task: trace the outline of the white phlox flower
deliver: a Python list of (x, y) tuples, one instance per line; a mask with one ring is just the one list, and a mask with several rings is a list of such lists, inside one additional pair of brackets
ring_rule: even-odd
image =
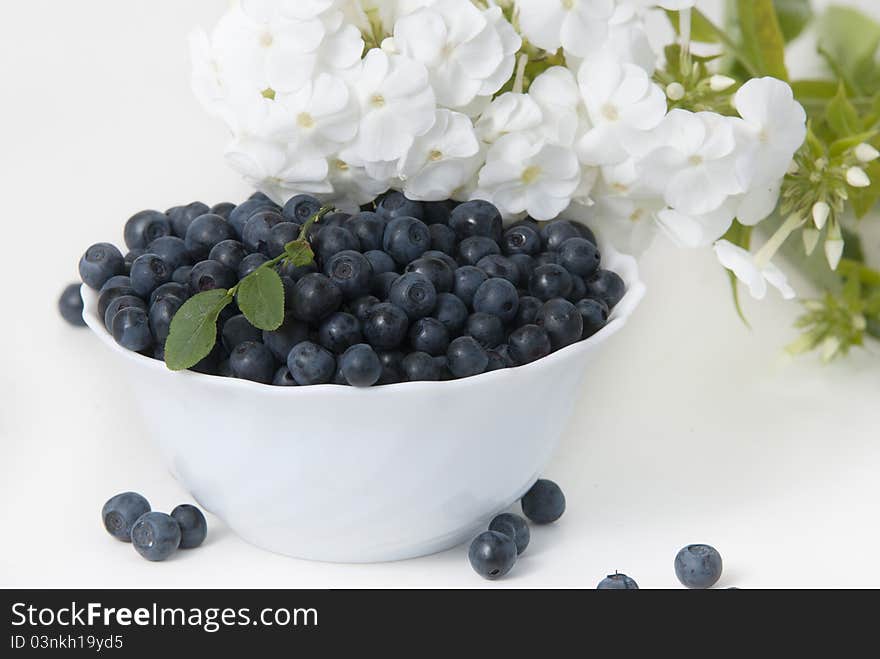
[[(333, 190), (319, 197), (325, 201), (332, 201), (338, 209), (345, 212), (354, 213), (358, 211), (360, 206), (373, 200), (380, 194), (386, 191), (391, 185), (391, 179), (377, 179), (369, 176), (363, 163), (351, 157), (347, 160), (342, 158), (342, 154), (335, 154), (328, 159), (328, 181)], [(351, 156), (354, 154), (345, 154)]]
[(572, 72), (563, 67), (556, 66), (549, 68), (535, 78), (530, 86), (528, 95), (540, 108), (542, 117), (540, 129), (551, 142), (570, 147), (588, 128), (589, 123), (581, 101), (580, 89)]
[(754, 256), (746, 250), (725, 240), (720, 240), (713, 245), (715, 253), (722, 266), (734, 273), (738, 280), (745, 284), (753, 298), (760, 300), (766, 296), (769, 284), (778, 290), (784, 299), (793, 299), (796, 295), (794, 290), (789, 284), (785, 275), (780, 269), (771, 263), (762, 265), (756, 262)]
[(567, 52), (580, 58), (597, 51), (604, 43), (608, 36), (608, 24), (615, 10), (614, 0), (516, 0), (522, 34), (533, 44), (547, 51), (554, 52), (561, 47)]
[(542, 125), (543, 115), (541, 108), (529, 94), (506, 92), (495, 99), (482, 114), (476, 122), (475, 126), (478, 137), (485, 144), (493, 144), (501, 137), (507, 134), (536, 130)]

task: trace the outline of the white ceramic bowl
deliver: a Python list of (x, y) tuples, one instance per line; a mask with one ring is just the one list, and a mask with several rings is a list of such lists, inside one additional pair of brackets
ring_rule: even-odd
[(144, 421), (176, 477), (202, 506), (225, 521), (237, 535), (259, 547), (296, 557), (335, 562), (372, 562), (404, 559), (440, 551), (468, 540), (495, 515), (521, 497), (541, 474), (568, 423), (594, 354), (626, 321), (644, 294), (635, 260), (604, 245), (603, 266), (619, 273), (629, 289), (605, 328), (592, 337), (531, 364), (454, 381), (397, 384), (364, 389), (333, 385), (278, 387), (190, 372), (172, 373), (160, 362), (118, 347), (96, 313), (97, 294), (83, 285), (84, 318), (90, 328), (114, 353), (127, 360)]

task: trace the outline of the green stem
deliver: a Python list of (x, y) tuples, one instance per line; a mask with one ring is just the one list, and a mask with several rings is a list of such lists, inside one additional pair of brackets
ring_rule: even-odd
[(720, 28), (712, 22), (698, 9), (693, 8), (694, 16), (705, 22), (706, 26), (710, 28), (715, 35), (725, 46), (728, 50), (729, 54), (733, 55), (744, 67), (751, 77), (759, 77), (760, 73), (751, 60), (745, 55), (734, 41)]

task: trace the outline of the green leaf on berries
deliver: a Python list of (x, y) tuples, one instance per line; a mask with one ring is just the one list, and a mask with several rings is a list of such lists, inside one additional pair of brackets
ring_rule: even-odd
[(283, 284), (279, 275), (273, 268), (262, 266), (241, 281), (237, 290), (237, 299), (239, 307), (244, 315), (253, 326), (259, 329), (270, 331), (277, 329), (283, 322), (284, 316), (284, 291)]
[(306, 240), (300, 239), (287, 244), (285, 248), (286, 257), (289, 262), (296, 267), (308, 265), (314, 261), (314, 254), (312, 248)]
[(165, 360), (168, 368), (175, 371), (187, 369), (197, 364), (209, 354), (215, 345), (217, 330), (217, 320), (221, 312), (232, 300), (226, 289), (215, 289), (200, 293), (188, 299), (173, 317), (168, 337), (165, 344)]

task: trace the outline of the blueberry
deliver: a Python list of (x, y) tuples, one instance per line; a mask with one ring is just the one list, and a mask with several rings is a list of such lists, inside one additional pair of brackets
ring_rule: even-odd
[(144, 248), (153, 241), (161, 237), (171, 235), (172, 227), (165, 213), (153, 210), (146, 210), (135, 214), (126, 221), (124, 229), (124, 242), (129, 249), (136, 248)]
[(174, 316), (183, 304), (183, 300), (173, 296), (167, 296), (158, 300), (150, 306), (148, 318), (151, 333), (157, 343), (163, 345), (170, 331), (170, 326)]
[(500, 278), (490, 278), (480, 285), (474, 296), (473, 307), (475, 311), (491, 314), (500, 318), (503, 323), (509, 323), (514, 319), (517, 313), (519, 296), (516, 287), (510, 281)]
[(573, 224), (580, 234), (581, 237), (591, 242), (595, 245), (599, 245), (595, 235), (591, 229), (585, 225), (578, 222), (574, 222)]
[(389, 301), (404, 310), (411, 321), (427, 316), (435, 309), (437, 293), (433, 284), (425, 275), (415, 272), (402, 274), (392, 285), (389, 292)]
[(351, 216), (350, 214), (343, 212), (332, 212), (323, 216), (320, 221), (320, 227), (334, 226), (345, 227)]
[(447, 224), (449, 220), (451, 213), (458, 204), (458, 203), (452, 200), (444, 200), (442, 201), (423, 202), (423, 220), (427, 225), (442, 224)]
[(182, 504), (174, 508), (171, 513), (171, 517), (178, 523), (181, 533), (181, 537), (179, 548), (184, 549), (194, 548), (200, 546), (207, 536), (207, 522), (202, 512), (197, 508), (189, 504)]
[(361, 322), (351, 314), (343, 312), (335, 312), (326, 318), (321, 324), (318, 331), (319, 344), (337, 354), (342, 354), (351, 346), (362, 343)]
[(254, 341), (244, 341), (236, 346), (230, 353), (229, 364), (235, 378), (248, 380), (265, 384), (271, 383), (276, 369), (276, 365), (272, 352), (264, 344)]
[(358, 239), (360, 246), (360, 250), (363, 252), (382, 249), (383, 239), (386, 222), (381, 216), (373, 212), (361, 212), (349, 218), (345, 226)]
[(271, 228), (267, 245), (268, 255), (271, 258), (276, 258), (285, 252), (285, 248), (288, 243), (298, 240), (302, 227), (298, 224), (290, 222), (280, 222)]
[(197, 201), (184, 206), (173, 209), (168, 214), (173, 234), (180, 238), (185, 238), (189, 225), (198, 217), (210, 213), (210, 209), (206, 204)]
[(540, 230), (540, 234), (544, 245), (544, 249), (551, 252), (560, 250), (564, 242), (569, 239), (581, 237), (580, 231), (576, 228), (574, 224), (566, 220), (554, 220), (543, 225)]
[(584, 277), (590, 277), (599, 267), (601, 256), (595, 244), (581, 237), (570, 238), (563, 242), (559, 250), (559, 264), (566, 268), (570, 273)]
[(149, 244), (145, 253), (152, 253), (158, 256), (174, 270), (182, 266), (191, 264), (191, 260), (189, 254), (185, 241), (180, 238), (173, 236), (163, 236), (153, 241)]
[(499, 256), (501, 252), (497, 243), (490, 238), (482, 236), (472, 236), (461, 241), (458, 246), (458, 261), (465, 265), (476, 265), (479, 261), (485, 257), (494, 254)]
[(401, 308), (391, 303), (380, 303), (370, 309), (363, 324), (363, 334), (370, 345), (381, 350), (389, 350), (395, 348), (401, 344), (406, 336), (408, 325), (408, 318), (406, 312)]
[(288, 221), (304, 224), (316, 213), (321, 209), (321, 202), (312, 196), (303, 194), (292, 197), (284, 206), (282, 212), (284, 216)]
[(206, 260), (196, 264), (190, 272), (189, 281), (190, 290), (194, 293), (217, 289), (228, 289), (237, 283), (236, 275), (234, 271), (217, 261)]
[(453, 229), (460, 240), (473, 236), (482, 236), (490, 238), (497, 243), (502, 239), (502, 218), (500, 213), (494, 205), (484, 200), (473, 200), (459, 205), (452, 211), (449, 221), (449, 226)]
[(527, 324), (513, 331), (508, 338), (509, 352), (515, 364), (522, 365), (533, 362), (550, 354), (552, 350), (550, 339), (546, 331), (542, 328), (533, 324)]
[(509, 347), (506, 343), (487, 350), (489, 361), (487, 367), (487, 372), (514, 367), (516, 365), (510, 356), (509, 351)]
[(436, 250), (432, 249), (425, 252), (422, 256), (422, 258), (434, 258), (439, 259), (448, 265), (450, 269), (454, 272), (459, 266), (458, 262), (449, 254)]
[(406, 357), (400, 350), (380, 350), (377, 353), (383, 368), (382, 374), (377, 384), (383, 385), (397, 383), (403, 381), (404, 377), (403, 368), (403, 361)]
[(383, 249), (401, 266), (408, 264), (418, 258), (430, 248), (430, 232), (426, 224), (413, 217), (404, 216), (393, 219), (387, 224), (383, 240)]
[(507, 535), (496, 531), (491, 530), (483, 532), (472, 541), (468, 551), (468, 559), (474, 571), (485, 579), (494, 580), (502, 577), (508, 573), (516, 562), (517, 554), (517, 549), (514, 539)]
[(222, 362), (226, 359), (227, 354), (221, 343), (215, 343), (214, 347), (208, 355), (201, 360), (189, 370), (200, 373), (212, 375), (216, 375), (220, 374), (220, 369)]
[(225, 359), (220, 362), (215, 374), (221, 377), (234, 378), (235, 376), (232, 370), (229, 359)]
[(446, 328), (450, 337), (458, 336), (463, 330), (468, 317), (468, 310), (466, 305), (460, 298), (453, 294), (449, 293), (440, 293), (437, 297), (437, 302), (432, 316), (441, 322)]
[(406, 266), (405, 271), (407, 273), (414, 272), (422, 274), (429, 279), (434, 286), (437, 293), (451, 292), (453, 289), (455, 267), (451, 267), (445, 260), (435, 257), (423, 255)]
[(241, 238), (243, 234), (246, 223), (255, 213), (268, 211), (277, 212), (277, 206), (270, 202), (259, 199), (251, 199), (236, 207), (230, 214), (228, 220), (229, 224), (235, 232), (237, 237)]
[(463, 266), (454, 271), (454, 292), (457, 297), (461, 299), (464, 304), (471, 307), (477, 290), (488, 278), (485, 272), (474, 266)]
[(597, 590), (608, 589), (639, 589), (637, 583), (631, 578), (624, 574), (616, 572), (612, 575), (609, 575), (600, 582), (597, 587)]
[(250, 195), (249, 200), (259, 200), (267, 202), (274, 203), (268, 195), (261, 191), (257, 190)]
[(381, 361), (372, 347), (362, 342), (351, 346), (344, 352), (340, 359), (340, 368), (343, 376), (348, 384), (357, 387), (367, 387), (372, 386), (378, 382), (382, 374), (383, 368)]
[(123, 258), (124, 267), (124, 271), (127, 276), (130, 272), (131, 266), (136, 259), (148, 251), (144, 248), (133, 248), (126, 253)]
[(147, 312), (140, 308), (132, 306), (121, 309), (114, 315), (111, 324), (111, 331), (115, 341), (122, 347), (135, 352), (145, 351), (153, 345), (153, 339), (150, 330)]
[(72, 283), (65, 287), (58, 300), (58, 310), (63, 319), (73, 326), (85, 326), (86, 324), (82, 316), (84, 306), (80, 291), (80, 285), (76, 283)]
[(438, 380), (443, 381), (447, 381), (451, 380), (455, 377), (449, 369), (449, 364), (448, 359), (445, 355), (433, 358), (436, 370)]
[(588, 298), (578, 301), (575, 305), (582, 318), (583, 329), (582, 338), (584, 339), (593, 335), (603, 328), (607, 322), (609, 312), (607, 307), (604, 302)]
[(488, 365), (488, 357), (485, 350), (473, 337), (463, 336), (455, 339), (451, 342), (447, 354), (447, 359), (450, 371), (457, 378), (469, 377), (483, 373)]
[(587, 296), (604, 302), (609, 309), (613, 309), (618, 304), (625, 294), (626, 290), (625, 284), (619, 275), (612, 271), (600, 269), (591, 277), (586, 280)]
[(535, 324), (536, 319), (538, 312), (544, 304), (541, 300), (532, 296), (523, 296), (519, 298), (518, 311), (513, 323), (516, 327), (520, 327), (531, 324)]
[(343, 296), (339, 287), (328, 277), (319, 273), (312, 273), (304, 276), (296, 282), (291, 302), (291, 309), (294, 317), (313, 324), (325, 318), (340, 308)]
[(95, 290), (99, 290), (107, 280), (116, 275), (125, 274), (125, 263), (122, 255), (116, 247), (108, 243), (98, 243), (89, 247), (81, 258), (79, 264), (79, 273), (83, 282)]
[(138, 308), (146, 312), (147, 307), (144, 301), (135, 295), (122, 295), (113, 299), (107, 306), (104, 316), (104, 322), (108, 332), (112, 332), (112, 324), (114, 316), (123, 309), (131, 307)]
[(431, 238), (431, 249), (445, 253), (450, 255), (454, 253), (455, 247), (457, 241), (455, 233), (450, 227), (445, 224), (429, 224), (429, 230)]
[(185, 238), (185, 244), (193, 261), (205, 260), (214, 246), (222, 241), (234, 239), (237, 237), (233, 228), (225, 219), (218, 215), (206, 214), (194, 219), (188, 227)]
[(425, 214), (422, 202), (407, 199), (402, 193), (395, 191), (391, 191), (383, 195), (377, 204), (376, 212), (388, 221), (402, 217), (407, 217), (421, 220)]
[(151, 510), (149, 502), (142, 495), (132, 492), (126, 492), (114, 496), (105, 503), (102, 509), (102, 518), (105, 529), (114, 537), (124, 542), (131, 542), (131, 530), (136, 521), (143, 515)]
[(259, 253), (269, 256), (269, 248), (272, 228), (283, 222), (284, 218), (279, 214), (273, 211), (259, 211), (250, 217), (245, 224), (242, 234), (242, 242), (247, 250), (252, 253)]
[(402, 368), (404, 379), (408, 381), (435, 381), (439, 379), (437, 364), (434, 357), (425, 352), (414, 352), (409, 354), (403, 359)]
[(569, 301), (559, 298), (555, 298), (546, 302), (539, 311), (536, 317), (535, 324), (544, 328), (550, 338), (551, 348), (555, 351), (579, 341), (582, 337), (583, 331), (583, 319), (577, 308)]
[(186, 285), (188, 285), (189, 280), (189, 276), (192, 270), (192, 266), (182, 266), (174, 270), (172, 276), (172, 280), (176, 283)]
[(291, 374), (287, 366), (286, 365), (280, 367), (276, 372), (273, 378), (272, 384), (276, 386), (299, 386)]
[(161, 561), (166, 559), (177, 550), (181, 542), (181, 529), (177, 521), (168, 514), (157, 512), (148, 512), (141, 516), (135, 523), (131, 530), (131, 541), (134, 547), (141, 556), (151, 561)]
[(301, 385), (325, 384), (331, 381), (336, 371), (336, 361), (331, 353), (321, 346), (309, 341), (305, 341), (296, 345), (290, 352), (287, 358), (287, 365), (293, 378)]
[(371, 250), (364, 253), (364, 255), (370, 263), (374, 274), (380, 274), (388, 272), (395, 272), (397, 267), (392, 257), (385, 252), (380, 250)]
[(517, 555), (521, 555), (528, 546), (530, 539), (530, 531), (525, 519), (517, 515), (510, 513), (502, 513), (493, 518), (488, 527), (490, 531), (496, 531), (509, 536), (514, 540), (516, 548)]
[(537, 267), (529, 281), (529, 291), (533, 296), (545, 301), (555, 298), (564, 298), (568, 296), (572, 288), (572, 278), (568, 271), (560, 265), (546, 264)]
[(324, 272), (341, 291), (344, 299), (352, 300), (368, 294), (370, 290), (373, 274), (373, 270), (369, 260), (359, 252), (351, 250), (347, 250), (336, 253), (324, 262)]
[(554, 522), (560, 518), (565, 510), (565, 497), (558, 485), (552, 481), (545, 479), (539, 479), (521, 499), (522, 509), (527, 518), (538, 524), (546, 524)]
[(538, 231), (526, 225), (510, 227), (503, 235), (501, 242), (501, 246), (504, 253), (509, 256), (516, 254), (536, 255), (541, 252), (542, 244)]
[(222, 217), (228, 221), (230, 216), (236, 205), (230, 202), (220, 202), (211, 207), (209, 213), (218, 215)]
[(289, 353), (294, 346), (309, 339), (309, 329), (307, 325), (288, 314), (279, 328), (273, 331), (264, 330), (262, 334), (262, 341), (279, 361), (285, 362)]
[(410, 344), (415, 351), (424, 352), (432, 356), (446, 355), (450, 340), (448, 330), (444, 324), (435, 318), (429, 317), (417, 320), (412, 326), (409, 333)]
[(497, 346), (504, 342), (505, 336), (504, 325), (499, 317), (488, 313), (476, 312), (468, 317), (465, 329), (465, 334), (473, 338), (483, 347), (489, 349)]
[(381, 302), (378, 298), (372, 295), (365, 295), (353, 301), (349, 306), (349, 311), (359, 320), (364, 321), (369, 310), (375, 305)]
[(518, 273), (518, 281), (526, 286), (537, 266), (537, 264), (534, 258), (526, 254), (515, 254), (508, 257), (508, 260), (516, 266)]
[(583, 278), (578, 275), (571, 275), (572, 281), (572, 287), (569, 293), (566, 297), (566, 299), (573, 303), (585, 298), (587, 293), (586, 284)]
[(675, 557), (674, 566), (676, 576), (683, 585), (692, 589), (708, 589), (720, 579), (722, 572), (722, 560), (718, 551), (709, 545), (701, 544), (692, 544), (681, 549)]
[(260, 253), (248, 254), (243, 258), (238, 267), (238, 275), (239, 279), (242, 279), (249, 275), (261, 265), (269, 260), (268, 257)]
[(339, 226), (325, 226), (314, 239), (313, 243), (314, 251), (322, 262), (326, 264), (331, 257), (343, 251), (356, 251), (360, 249), (360, 244), (358, 238), (347, 229)]
[(543, 252), (534, 257), (534, 264), (535, 268), (544, 265), (550, 265), (548, 264), (558, 265), (559, 261), (559, 256), (558, 252)]
[(262, 338), (262, 331), (253, 326), (243, 314), (237, 314), (225, 320), (222, 324), (222, 328), (220, 334), (222, 343), (225, 349), (230, 353), (240, 344), (247, 342), (260, 342)]
[(138, 257), (132, 265), (130, 276), (131, 286), (140, 297), (148, 297), (157, 287), (170, 281), (173, 273), (173, 268), (157, 255), (148, 253)]
[(291, 263), (283, 262), (276, 267), (280, 275), (290, 278), (294, 283), (307, 274), (317, 272), (317, 267), (314, 262), (298, 266)]
[(116, 275), (107, 280), (100, 289), (97, 308), (99, 316), (103, 317), (110, 303), (115, 299), (124, 295), (137, 295), (131, 285), (130, 278), (125, 275)]
[(218, 261), (235, 272), (237, 272), (242, 262), (248, 255), (246, 248), (242, 243), (236, 240), (231, 239), (221, 241), (212, 247), (207, 258), (210, 260)]
[(383, 300), (387, 300), (389, 298), (390, 292), (392, 286), (399, 276), (396, 272), (386, 272), (373, 276), (370, 289), (373, 295)]
[(149, 307), (163, 299), (171, 297), (176, 298), (182, 302), (188, 299), (189, 295), (189, 290), (187, 286), (172, 281), (164, 284), (158, 287), (150, 294), (149, 301)]

